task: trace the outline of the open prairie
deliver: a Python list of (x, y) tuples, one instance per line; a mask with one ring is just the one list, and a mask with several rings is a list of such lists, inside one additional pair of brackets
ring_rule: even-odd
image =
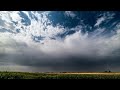
[(69, 73), (67, 72), (63, 73), (65, 72), (61, 73), (63, 72), (59, 73), (35, 73), (21, 72), (0, 72), (0, 79), (120, 79), (120, 73), (111, 73), (113, 72), (109, 73)]

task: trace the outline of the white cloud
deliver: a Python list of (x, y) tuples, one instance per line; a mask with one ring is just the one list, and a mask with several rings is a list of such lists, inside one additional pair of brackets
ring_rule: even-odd
[(73, 12), (71, 11), (65, 11), (65, 15), (69, 16), (73, 18), (77, 15)]
[(116, 14), (107, 12), (102, 15), (104, 16), (101, 16), (101, 17), (97, 19), (96, 24), (93, 26), (98, 26), (98, 28), (100, 24), (105, 21), (107, 22), (114, 17), (114, 15)]
[(105, 17), (102, 17), (98, 19), (96, 24), (95, 25), (95, 26), (99, 26), (105, 19)]

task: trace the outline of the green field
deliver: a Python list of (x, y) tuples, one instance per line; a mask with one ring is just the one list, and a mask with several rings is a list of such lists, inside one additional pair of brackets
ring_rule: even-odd
[(120, 73), (35, 73), (21, 72), (0, 72), (0, 79), (120, 79)]

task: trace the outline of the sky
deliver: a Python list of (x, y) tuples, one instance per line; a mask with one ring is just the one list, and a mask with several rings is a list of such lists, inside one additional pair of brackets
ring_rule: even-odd
[(120, 29), (119, 16), (119, 12), (113, 12), (105, 11), (103, 12), (97, 11), (45, 11), (0, 11), (0, 70), (3, 71), (12, 71), (35, 72), (102, 72), (108, 70), (112, 70), (110, 71), (116, 72), (120, 71)]

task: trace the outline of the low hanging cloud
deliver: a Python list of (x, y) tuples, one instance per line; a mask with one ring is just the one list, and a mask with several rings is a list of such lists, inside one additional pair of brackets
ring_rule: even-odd
[[(55, 35), (62, 32), (68, 30), (68, 27), (67, 29), (60, 26), (53, 27), (51, 24), (47, 26), (42, 26), (43, 23), (38, 23), (38, 25), (35, 25), (36, 22), (31, 20), (32, 25), (31, 26), (23, 27), (27, 29), (23, 29), (22, 28), (21, 33), (9, 33), (11, 32), (0, 33), (0, 62), (1, 66), (0, 68), (1, 70), (20, 71), (45, 72), (49, 72), (53, 71), (57, 72), (62, 71), (102, 71), (107, 69), (108, 64), (110, 68), (115, 71), (119, 70), (120, 60), (119, 62), (120, 54), (120, 31), (117, 27), (117, 33), (114, 35), (110, 37), (104, 37), (101, 35), (98, 37), (95, 35), (99, 33), (93, 33), (93, 37), (89, 37), (88, 33), (85, 34), (81, 33), (81, 28), (80, 28), (76, 30), (76, 27), (71, 29), (76, 31), (74, 34), (68, 35), (67, 34), (65, 38), (61, 38)], [(41, 36), (42, 34), (45, 38), (42, 41), (42, 43), (38, 42), (36, 42), (32, 39), (31, 34), (39, 36), (39, 31), (38, 33), (39, 29), (42, 33), (43, 34), (40, 33)], [(44, 33), (43, 28), (47, 27), (45, 32)], [(52, 39), (49, 37), (54, 37), (57, 39)], [(9, 68), (4, 68), (5, 66)], [(96, 29), (99, 31), (100, 27), (99, 29)], [(47, 18), (43, 19), (46, 20), (46, 19)], [(41, 26), (41, 28), (38, 27)], [(29, 31), (29, 32), (26, 31), (30, 30)], [(21, 25), (23, 24), (18, 24)]]

